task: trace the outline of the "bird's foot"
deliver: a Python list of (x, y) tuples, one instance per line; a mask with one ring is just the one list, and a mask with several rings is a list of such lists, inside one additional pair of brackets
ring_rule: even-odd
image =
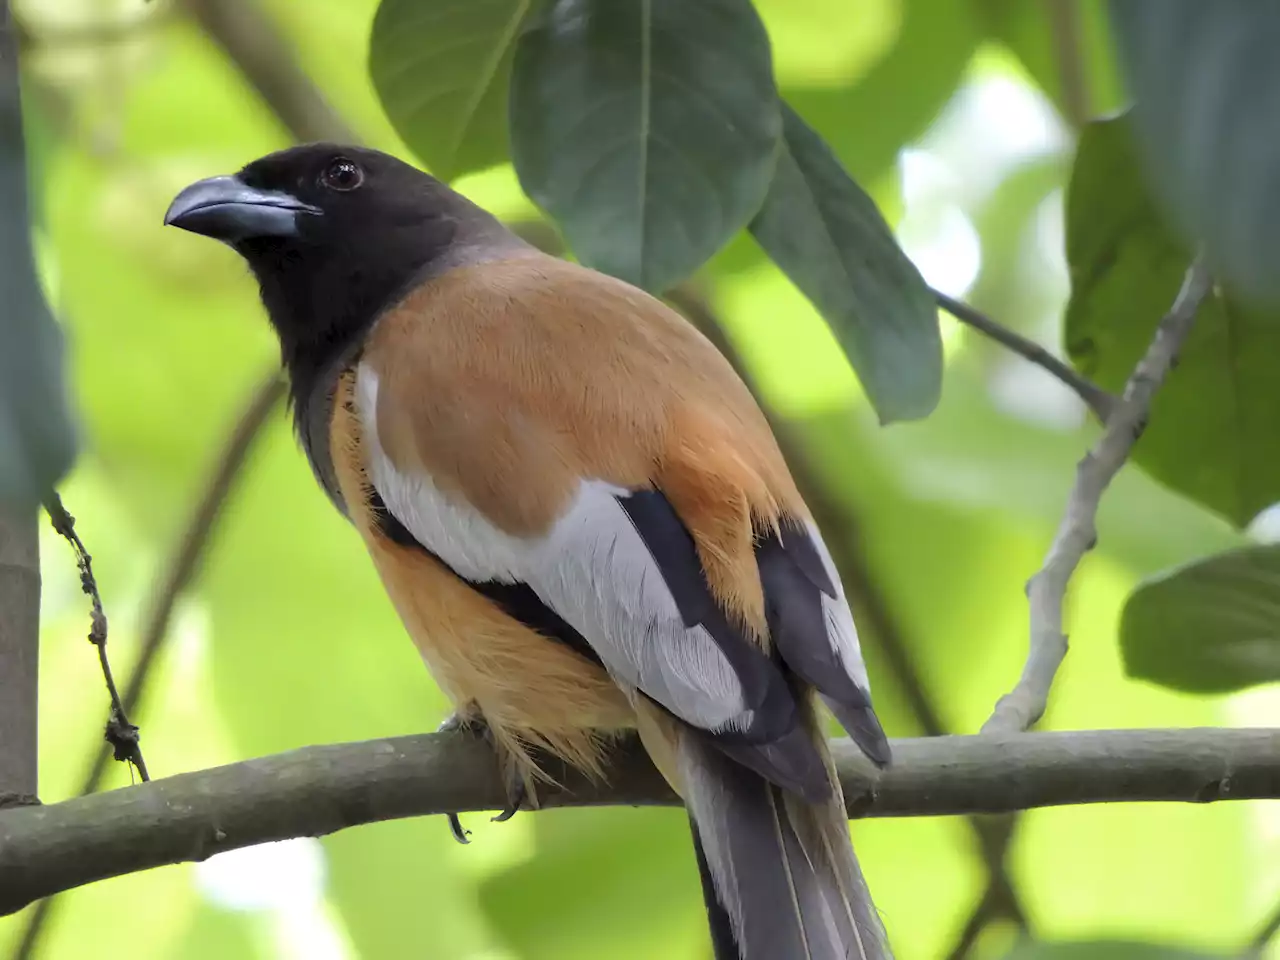
[[(498, 757), (502, 772), (507, 805), (498, 815), (491, 818), (492, 822), (505, 822), (510, 819), (523, 807), (527, 807), (528, 794), (523, 776), (510, 752), (501, 745), (494, 736), (492, 730), (480, 712), (474, 709), (467, 712), (456, 712), (448, 717), (437, 730), (442, 733), (465, 732), (481, 738)], [(469, 843), (470, 832), (462, 826), (459, 814), (451, 813), (447, 815), (452, 836), (459, 842), (465, 844)]]

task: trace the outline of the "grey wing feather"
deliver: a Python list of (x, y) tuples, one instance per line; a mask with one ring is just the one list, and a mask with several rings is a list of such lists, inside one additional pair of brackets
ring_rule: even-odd
[(814, 687), (851, 736), (868, 757), (881, 766), (890, 763), (889, 743), (873, 709), (852, 616), (832, 563), (816, 528), (784, 522), (778, 532), (770, 532), (757, 539), (756, 556), (766, 603), (766, 614), (772, 639), (788, 667)]

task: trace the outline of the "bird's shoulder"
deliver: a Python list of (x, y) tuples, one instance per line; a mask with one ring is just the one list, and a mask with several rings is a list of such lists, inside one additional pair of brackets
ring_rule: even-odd
[(367, 340), (359, 363), (357, 398), (384, 455), (401, 471), (425, 473), (442, 490), (462, 497), (503, 528), (520, 535), (545, 530), (560, 516), (585, 478), (628, 489), (671, 486), (679, 499), (693, 505), (741, 489), (753, 503), (796, 506), (799, 499), (765, 418), (747, 388), (718, 350), (680, 315), (659, 300), (619, 280), (554, 257), (535, 253), (459, 268), (417, 287), (380, 319)]

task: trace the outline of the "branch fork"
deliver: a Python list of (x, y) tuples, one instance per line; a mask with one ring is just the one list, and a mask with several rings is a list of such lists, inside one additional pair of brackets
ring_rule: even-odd
[(1052, 683), (1067, 651), (1068, 640), (1064, 627), (1064, 608), (1069, 583), (1083, 556), (1097, 544), (1096, 516), (1104, 490), (1127, 461), (1148, 420), (1152, 401), (1168, 373), (1175, 367), (1177, 354), (1192, 326), (1198, 308), (1211, 289), (1212, 281), (1202, 258), (1197, 258), (1188, 269), (1173, 305), (1157, 327), (1152, 343), (1128, 380), (1124, 391), (1106, 420), (1104, 432), (1077, 467), (1076, 477), (1063, 517), (1043, 565), (1026, 585), (1030, 611), (1030, 648), (1018, 685), (998, 701), (992, 715), (982, 727), (982, 733), (1009, 733), (1027, 729), (1041, 718), (1046, 708)]

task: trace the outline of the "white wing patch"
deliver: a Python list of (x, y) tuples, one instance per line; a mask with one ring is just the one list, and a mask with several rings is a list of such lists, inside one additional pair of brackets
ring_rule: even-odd
[(599, 481), (584, 480), (569, 507), (544, 538), (516, 538), (495, 527), (474, 507), (440, 490), (428, 476), (399, 471), (384, 453), (377, 435), (377, 375), (363, 363), (357, 368), (356, 404), (365, 437), (369, 478), (390, 512), (423, 544), (465, 580), (526, 583), (548, 607), (581, 633), (616, 679), (649, 695), (688, 723), (713, 731), (749, 727), (751, 720), (740, 682), (730, 662), (704, 626), (687, 627), (656, 563), (616, 497), (628, 492)]

